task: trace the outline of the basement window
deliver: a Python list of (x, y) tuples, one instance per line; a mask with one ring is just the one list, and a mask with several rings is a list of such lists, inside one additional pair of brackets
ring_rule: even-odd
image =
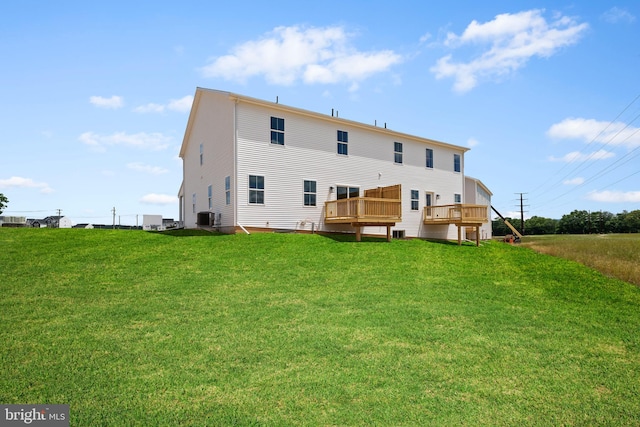
[(397, 239), (404, 239), (405, 237), (405, 230), (392, 230), (392, 238)]

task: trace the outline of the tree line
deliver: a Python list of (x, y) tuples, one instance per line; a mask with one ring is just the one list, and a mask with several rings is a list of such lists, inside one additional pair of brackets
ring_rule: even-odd
[[(529, 235), (560, 234), (595, 234), (618, 233), (640, 233), (640, 210), (626, 211), (616, 214), (604, 211), (591, 212), (584, 210), (575, 210), (570, 213), (562, 216), (560, 220), (534, 216), (524, 221), (524, 234)], [(492, 221), (492, 229), (493, 235), (500, 236), (513, 233), (500, 218)], [(519, 231), (523, 231), (521, 220), (505, 217)]]

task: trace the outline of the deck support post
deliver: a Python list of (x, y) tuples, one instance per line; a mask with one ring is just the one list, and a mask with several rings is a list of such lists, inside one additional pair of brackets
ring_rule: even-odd
[(361, 227), (357, 225), (356, 226), (356, 242), (360, 242), (361, 240)]
[(458, 244), (460, 247), (461, 243), (461, 225), (458, 225), (457, 230), (458, 228)]
[(391, 242), (391, 225), (387, 224), (389, 225), (386, 226), (387, 232), (386, 238), (387, 236), (387, 242)]
[(476, 231), (476, 246), (479, 246), (480, 240), (480, 226), (477, 226), (475, 227)]

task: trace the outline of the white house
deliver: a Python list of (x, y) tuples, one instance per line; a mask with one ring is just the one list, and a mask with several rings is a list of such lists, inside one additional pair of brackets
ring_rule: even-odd
[(179, 191), (180, 220), (186, 227), (213, 226), (224, 232), (244, 230), (296, 230), (334, 232), (352, 232), (374, 234), (442, 239), (454, 239), (472, 231), (474, 237), (491, 238), (490, 226), (479, 229), (488, 222), (491, 192), (479, 181), (464, 176), (464, 155), (468, 148), (402, 133), (389, 129), (305, 110), (223, 91), (197, 88), (180, 152), (183, 163), (183, 181)]
[(156, 231), (160, 230), (160, 231), (164, 230), (163, 221), (162, 215), (153, 215), (143, 214), (143, 230), (148, 231), (152, 230)]

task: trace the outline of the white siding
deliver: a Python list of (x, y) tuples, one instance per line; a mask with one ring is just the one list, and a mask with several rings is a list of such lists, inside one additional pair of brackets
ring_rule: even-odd
[[(237, 106), (237, 153), (238, 159), (237, 182), (237, 222), (244, 226), (292, 229), (310, 229), (312, 223), (322, 230), (354, 230), (347, 226), (330, 226), (323, 223), (324, 201), (334, 199), (336, 194), (328, 189), (337, 185), (359, 186), (362, 194), (365, 189), (397, 184), (402, 184), (403, 221), (394, 228), (407, 231), (405, 235), (438, 238), (457, 238), (456, 226), (423, 226), (422, 211), (425, 204), (425, 192), (430, 191), (441, 196), (433, 204), (454, 204), (454, 194), (463, 194), (463, 174), (453, 172), (453, 153), (463, 156), (463, 150), (452, 146), (432, 145), (396, 135), (381, 129), (367, 129), (329, 118), (325, 120), (287, 110), (281, 110), (276, 104), (271, 108), (240, 102)], [(248, 175), (261, 175), (265, 177), (265, 205), (248, 204)], [(285, 118), (285, 146), (270, 144), (270, 116)], [(317, 208), (303, 206), (303, 179), (315, 180), (317, 184)], [(337, 155), (337, 129), (349, 132), (348, 156)], [(394, 164), (394, 141), (403, 143), (403, 165)], [(411, 189), (420, 191), (419, 211), (411, 211), (410, 194)], [(425, 168), (425, 148), (432, 148), (434, 152), (434, 169)], [(385, 233), (384, 227), (368, 227), (364, 233)]]
[[(233, 203), (233, 193), (230, 205), (226, 205), (225, 196), (224, 180), (226, 176), (231, 176), (231, 189), (235, 189), (234, 174), (234, 101), (229, 99), (228, 94), (214, 91), (201, 91), (199, 101), (193, 121), (183, 158), (184, 180), (184, 215), (185, 227), (192, 228), (196, 226), (197, 213), (203, 211), (210, 211), (216, 214), (216, 222), (221, 214), (222, 226), (231, 228), (235, 226)], [(212, 185), (213, 207), (209, 210), (208, 195), (208, 185)], [(194, 214), (192, 206), (192, 194), (196, 194), (196, 208)], [(202, 166), (200, 162), (200, 143), (203, 148)]]
[[(464, 203), (470, 204), (485, 205), (487, 206), (487, 218), (491, 219), (491, 195), (485, 190), (478, 180), (470, 177), (465, 177), (465, 196)], [(481, 239), (491, 239), (492, 235), (492, 225), (490, 220), (488, 223), (484, 223), (480, 229)]]

